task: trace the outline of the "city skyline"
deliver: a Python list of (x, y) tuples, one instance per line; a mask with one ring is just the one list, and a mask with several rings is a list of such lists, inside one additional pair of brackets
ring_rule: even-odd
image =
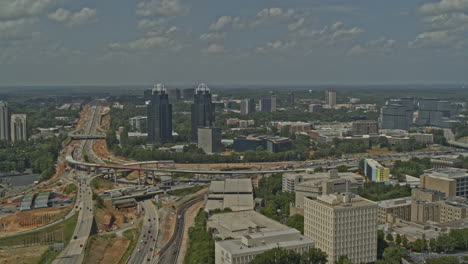
[(238, 2), (231, 3), (208, 0), (200, 4), (190, 0), (146, 0), (118, 3), (107, 1), (70, 1), (40, 0), (34, 5), (28, 0), (21, 6), (17, 0), (5, 0), (0, 5), (0, 29), (2, 53), (0, 57), (0, 77), (5, 85), (94, 84), (117, 84), (148, 83), (159, 80), (169, 83), (195, 83), (211, 79), (210, 83), (271, 84), (277, 83), (310, 84), (330, 83), (343, 84), (384, 83), (466, 83), (467, 36), (468, 0), (413, 1), (359, 1), (352, 4), (342, 0), (324, 1), (258, 1), (254, 3)]

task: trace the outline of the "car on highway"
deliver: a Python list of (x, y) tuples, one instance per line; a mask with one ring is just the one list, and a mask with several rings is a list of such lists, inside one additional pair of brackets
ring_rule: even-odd
[(76, 235), (72, 238), (74, 239), (77, 239), (78, 237)]

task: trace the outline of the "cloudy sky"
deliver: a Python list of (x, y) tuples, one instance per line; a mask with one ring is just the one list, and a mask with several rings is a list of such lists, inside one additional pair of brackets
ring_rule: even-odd
[(468, 0), (283, 0), (46, 0), (0, 0), (0, 85), (21, 84), (142, 84), (157, 82), (187, 84), (201, 82), (224, 84), (316, 84), (419, 83), (459, 83), (468, 81)]

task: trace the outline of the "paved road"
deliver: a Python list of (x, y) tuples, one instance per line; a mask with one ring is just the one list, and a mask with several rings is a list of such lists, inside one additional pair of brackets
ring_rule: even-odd
[(144, 213), (143, 226), (134, 251), (128, 262), (132, 264), (151, 263), (153, 262), (156, 249), (157, 239), (158, 241), (160, 227), (159, 222), (159, 217), (156, 206), (149, 200), (144, 201), (139, 203), (143, 209)]
[[(97, 176), (82, 171), (77, 172), (79, 179), (79, 191), (76, 205), (79, 210), (78, 221), (71, 240), (67, 246), (58, 256), (53, 263), (56, 264), (77, 264), (83, 262), (85, 250), (84, 250), (91, 231), (94, 219), (93, 212), (92, 190), (90, 184), (93, 178)], [(94, 143), (94, 140), (85, 140), (80, 142), (77, 148), (73, 152), (73, 158), (80, 160), (84, 160), (85, 154), (91, 159), (97, 162), (101, 160), (96, 159), (91, 147)], [(101, 106), (90, 106), (91, 113), (90, 118), (86, 121), (84, 132), (89, 135), (94, 135), (100, 119)]]
[(183, 239), (184, 232), (185, 216), (186, 211), (192, 206), (197, 203), (203, 200), (205, 198), (197, 198), (186, 203), (178, 210), (176, 223), (175, 230), (172, 236), (169, 241), (161, 250), (161, 255), (158, 263), (165, 264), (173, 264), (177, 262), (178, 257)]

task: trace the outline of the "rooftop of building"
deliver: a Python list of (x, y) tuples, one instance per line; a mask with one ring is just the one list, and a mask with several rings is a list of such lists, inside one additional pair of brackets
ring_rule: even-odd
[(424, 237), (429, 240), (437, 238), (439, 234), (439, 232), (429, 229), (423, 229), (415, 227), (409, 226), (404, 226), (406, 227), (402, 227), (394, 228), (394, 231), (398, 233), (403, 234), (410, 236), (417, 237)]
[(313, 200), (316, 202), (326, 206), (331, 207), (334, 209), (340, 209), (344, 208), (357, 207), (377, 205), (377, 203), (371, 201), (363, 198), (357, 195), (350, 193), (335, 193), (333, 194), (322, 195), (317, 197), (307, 197), (307, 199)]
[(276, 142), (289, 141), (290, 141), (290, 139), (286, 137), (284, 137), (265, 135), (251, 134), (247, 136), (240, 136), (237, 138), (244, 138), (247, 140), (255, 140), (260, 141), (267, 140)]
[(247, 178), (245, 179), (226, 179), (223, 181), (212, 181), (208, 191), (211, 193), (252, 193), (253, 189), (252, 188), (252, 184), (251, 179)]
[(411, 205), (412, 199), (411, 197), (402, 197), (404, 198), (400, 198), (387, 200), (380, 201), (377, 203), (379, 207), (384, 208), (394, 208), (407, 205)]
[(379, 169), (384, 169), (385, 167), (380, 164), (380, 163), (373, 159), (368, 159), (364, 160), (366, 161), (368, 165), (375, 167)]
[(268, 232), (288, 229), (288, 227), (261, 214), (252, 210), (247, 211), (223, 213), (221, 214), (216, 214), (210, 217), (207, 223), (208, 228), (215, 228), (219, 236), (223, 238), (238, 238), (243, 235), (253, 232)]
[(354, 179), (358, 180), (361, 177), (351, 172), (345, 172), (339, 173), (335, 170), (331, 170), (327, 172), (320, 172), (316, 173), (312, 170), (308, 170), (305, 172), (299, 172), (285, 173), (283, 174), (283, 178), (291, 180), (295, 179), (299, 177), (302, 178), (303, 183), (304, 183), (315, 180), (322, 180), (328, 178), (345, 178)]
[[(305, 245), (313, 246), (313, 241), (301, 235), (299, 231), (295, 229), (289, 228), (289, 229), (278, 231), (256, 233), (243, 236), (238, 239), (219, 241), (215, 242), (226, 251), (234, 255), (241, 254), (246, 254), (258, 252), (262, 252), (273, 248), (282, 247), (287, 247), (287, 248), (296, 246)], [(254, 243), (247, 245), (244, 243), (251, 240), (261, 240), (257, 242), (259, 243)]]
[(451, 178), (468, 177), (468, 174), (466, 169), (454, 168), (440, 168), (438, 169), (433, 169), (426, 171), (427, 172), (422, 175), (427, 176), (435, 176), (447, 178)]

